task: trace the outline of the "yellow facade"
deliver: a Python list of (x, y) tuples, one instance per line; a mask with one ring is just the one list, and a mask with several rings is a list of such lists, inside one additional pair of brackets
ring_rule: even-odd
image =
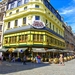
[[(24, 4), (18, 7), (14, 8), (10, 10), (7, 10), (6, 15), (6, 17), (4, 19), (4, 25), (5, 23), (4, 29), (4, 33), (5, 31), (3, 45), (5, 47), (15, 47), (13, 48), (22, 47), (41, 47), (50, 48), (65, 49), (65, 42), (63, 38), (64, 38), (64, 29), (62, 25), (62, 23), (49, 9), (45, 6), (41, 0), (31, 0), (26, 4)], [(17, 28), (28, 26), (30, 23), (30, 26), (33, 22), (33, 18), (34, 20), (35, 16), (40, 16), (40, 19), (43, 23), (44, 22), (46, 28), (50, 29), (53, 32), (51, 32), (48, 30), (34, 28), (30, 29), (32, 28), (29, 29), (21, 30), (16, 31)], [(15, 20), (16, 20), (20, 21), (17, 23), (20, 25), (15, 26)], [(7, 33), (5, 32), (9, 30), (10, 31), (12, 30), (15, 29), (15, 31), (10, 33), (11, 32)], [(23, 24), (23, 18), (26, 18), (26, 24)], [(8, 24), (10, 21), (11, 25), (9, 29), (8, 27)], [(39, 8), (35, 8), (36, 5), (40, 7)], [(17, 12), (15, 11), (20, 10)]]

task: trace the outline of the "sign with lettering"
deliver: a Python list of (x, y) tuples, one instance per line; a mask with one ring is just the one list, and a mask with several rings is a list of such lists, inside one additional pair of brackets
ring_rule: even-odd
[(34, 22), (33, 20), (32, 26), (35, 28), (44, 28), (45, 26), (44, 22), (43, 22), (39, 20), (35, 20)]

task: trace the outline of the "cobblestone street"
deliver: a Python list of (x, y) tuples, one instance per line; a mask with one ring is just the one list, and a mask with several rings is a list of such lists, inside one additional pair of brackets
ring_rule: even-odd
[(65, 62), (65, 66), (60, 66), (59, 64), (55, 64), (43, 63), (39, 64), (33, 63), (27, 63), (27, 65), (23, 65), (22, 63), (15, 63), (3, 62), (1, 66), (0, 64), (0, 75), (75, 75), (75, 59), (72, 60), (67, 62)]

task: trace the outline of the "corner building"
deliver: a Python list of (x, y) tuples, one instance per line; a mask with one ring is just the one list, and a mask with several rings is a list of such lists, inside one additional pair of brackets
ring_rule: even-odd
[(65, 49), (64, 33), (64, 29), (62, 25), (62, 23), (61, 16), (59, 14), (53, 7), (50, 3), (49, 0), (10, 0), (12, 1), (8, 1), (7, 9), (6, 13), (6, 17), (4, 19), (4, 24), (5, 22), (4, 29), (4, 36), (3, 47), (8, 48), (16, 48), (14, 49), (19, 48), (27, 48), (29, 51), (33, 49), (34, 48), (44, 48), (45, 50), (53, 48), (58, 49)]

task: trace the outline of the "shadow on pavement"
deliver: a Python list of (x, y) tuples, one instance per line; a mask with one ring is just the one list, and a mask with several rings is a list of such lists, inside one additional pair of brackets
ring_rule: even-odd
[(9, 73), (22, 71), (26, 70), (30, 70), (36, 68), (47, 66), (51, 65), (48, 63), (35, 63), (27, 62), (26, 65), (21, 64), (23, 63), (15, 62), (16, 63), (3, 62), (0, 66), (0, 74), (8, 74)]

